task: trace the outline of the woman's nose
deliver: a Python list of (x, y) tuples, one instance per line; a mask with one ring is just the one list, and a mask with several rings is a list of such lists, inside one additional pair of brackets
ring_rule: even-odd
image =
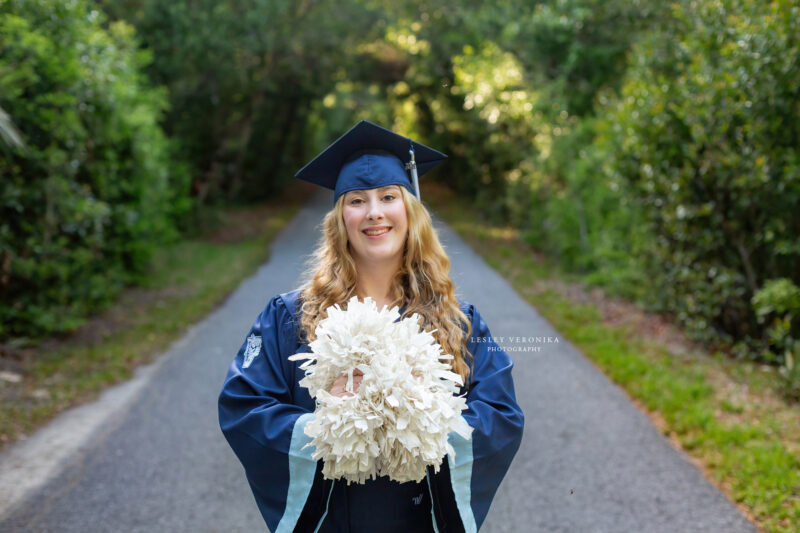
[(380, 202), (374, 201), (369, 201), (368, 218), (371, 219), (378, 219), (383, 217), (382, 208)]

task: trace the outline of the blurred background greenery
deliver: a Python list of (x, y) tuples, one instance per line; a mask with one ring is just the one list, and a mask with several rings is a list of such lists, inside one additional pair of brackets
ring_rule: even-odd
[(361, 118), (404, 132), (451, 155), (448, 164), (424, 179), (440, 180), (480, 207), (486, 219), (518, 228), (531, 246), (611, 293), (673, 316), (693, 338), (739, 357), (781, 367), (787, 395), (800, 398), (800, 243), (800, 1), (683, 0), (670, 3), (651, 0), (443, 1), (423, 0), (246, 0), (0, 0), (0, 342), (73, 330), (91, 313), (109, 304), (124, 286), (141, 283), (155, 246), (204, 230), (218, 206), (262, 201), (280, 193), (307, 159)]

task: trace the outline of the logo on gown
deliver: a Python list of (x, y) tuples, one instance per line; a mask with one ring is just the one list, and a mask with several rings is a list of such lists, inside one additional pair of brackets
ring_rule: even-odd
[(251, 364), (255, 358), (260, 352), (262, 344), (262, 338), (251, 333), (247, 340), (247, 344), (243, 355), (244, 359), (242, 367), (247, 369)]

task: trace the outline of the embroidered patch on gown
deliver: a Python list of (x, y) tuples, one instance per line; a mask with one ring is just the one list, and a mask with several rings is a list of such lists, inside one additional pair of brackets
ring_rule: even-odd
[(251, 334), (247, 339), (247, 344), (243, 355), (244, 359), (242, 366), (242, 368), (248, 368), (256, 357), (260, 352), (262, 344), (262, 337)]

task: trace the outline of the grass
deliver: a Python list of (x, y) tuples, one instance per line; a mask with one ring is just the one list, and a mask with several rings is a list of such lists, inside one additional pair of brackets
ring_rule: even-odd
[(49, 340), (26, 350), (15, 362), (19, 382), (0, 382), (0, 445), (15, 441), (31, 432), (65, 409), (93, 399), (106, 387), (130, 378), (136, 367), (151, 361), (195, 323), (216, 307), (247, 277), (268, 258), (270, 241), (297, 210), (298, 205), (291, 202), (290, 194), (274, 204), (225, 210), (222, 214), (220, 227), (213, 234), (164, 246), (154, 256), (148, 280), (144, 286), (126, 290), (112, 307), (94, 318), (67, 338)]
[(599, 291), (586, 286), (581, 279), (564, 272), (532, 249), (511, 228), (499, 228), (475, 219), (476, 210), (462, 200), (455, 201), (449, 191), (429, 184), (426, 188), (426, 201), (494, 268), (549, 321), (605, 373), (627, 392), (632, 401), (648, 413), (656, 426), (677, 446), (685, 450), (699, 468), (763, 531), (773, 533), (796, 533), (800, 518), (800, 406), (787, 403), (781, 398), (776, 371), (770, 368), (731, 359), (723, 354), (709, 354), (682, 338), (677, 330), (667, 336), (662, 332), (672, 327), (662, 319), (642, 312), (629, 303), (608, 299)]

